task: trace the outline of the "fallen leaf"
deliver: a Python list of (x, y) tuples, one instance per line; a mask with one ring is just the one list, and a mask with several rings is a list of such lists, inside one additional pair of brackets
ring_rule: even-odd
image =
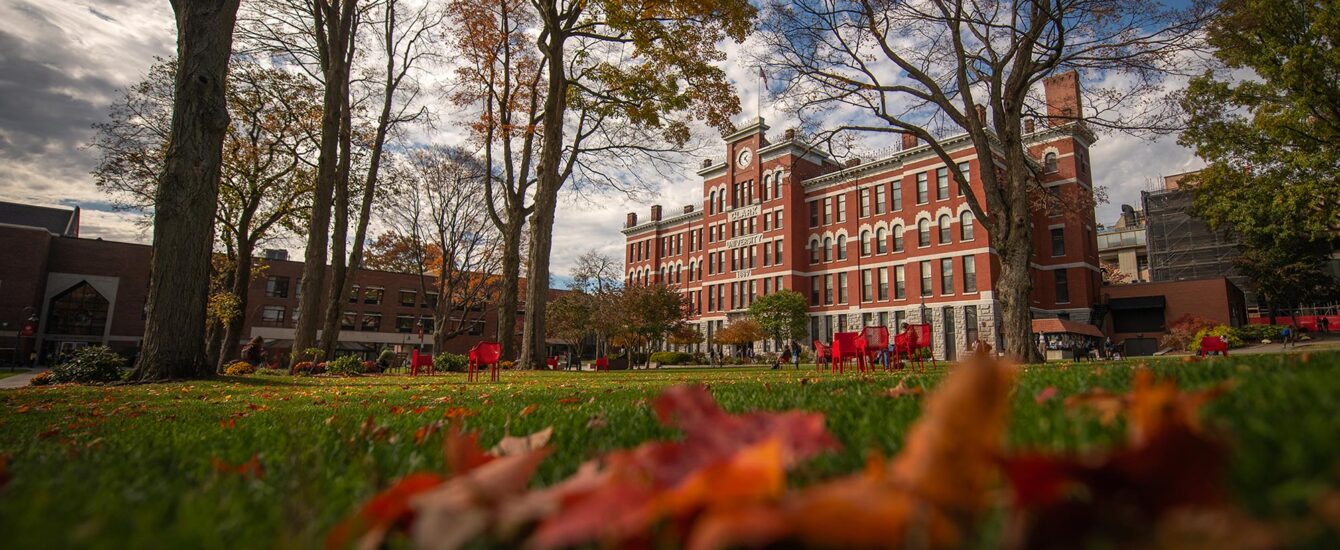
[(1056, 387), (1048, 386), (1037, 393), (1034, 398), (1036, 403), (1040, 405), (1054, 398), (1059, 392)]
[(431, 490), (445, 481), (445, 477), (431, 473), (415, 473), (400, 479), (390, 487), (375, 495), (362, 505), (355, 515), (337, 524), (327, 537), (326, 546), (331, 549), (344, 548), (352, 538), (361, 538), (361, 548), (370, 542), (375, 549), (392, 527), (406, 527), (414, 517), (408, 501), (416, 495)]
[(587, 429), (600, 429), (606, 427), (608, 423), (603, 414), (598, 413), (590, 416), (586, 425)]
[(498, 516), (500, 503), (523, 494), (539, 464), (547, 454), (546, 449), (497, 458), (462, 475), (455, 476), (440, 485), (413, 497), (409, 503), (415, 515), (410, 531), (418, 547), (447, 550), (461, 548), (481, 535)]
[(544, 447), (548, 442), (553, 432), (552, 426), (523, 437), (509, 436), (504, 436), (497, 445), (490, 449), (489, 453), (496, 456), (503, 456), (516, 455), (536, 451)]
[(535, 412), (539, 408), (538, 404), (530, 404), (521, 410), (518, 416), (523, 418)]
[(905, 383), (907, 378), (902, 378), (897, 385), (882, 392), (882, 396), (890, 398), (898, 398), (906, 396), (921, 396), (924, 390), (920, 387), (907, 387)]
[(222, 473), (238, 474), (244, 477), (251, 477), (258, 480), (264, 478), (264, 469), (257, 454), (253, 454), (249, 460), (237, 465), (230, 464), (217, 457), (212, 457), (211, 461), (216, 471)]

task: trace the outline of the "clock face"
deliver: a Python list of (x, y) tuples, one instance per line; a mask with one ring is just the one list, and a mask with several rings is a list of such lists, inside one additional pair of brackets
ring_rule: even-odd
[(747, 167), (750, 163), (752, 159), (752, 151), (749, 149), (744, 149), (739, 152), (737, 159), (737, 163), (738, 167), (743, 168)]

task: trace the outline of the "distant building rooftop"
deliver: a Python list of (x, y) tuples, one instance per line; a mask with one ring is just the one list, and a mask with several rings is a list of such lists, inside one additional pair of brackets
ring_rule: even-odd
[(0, 223), (6, 224), (44, 229), (54, 235), (70, 237), (78, 237), (79, 231), (80, 208), (76, 206), (72, 209), (68, 209), (38, 206), (0, 201)]

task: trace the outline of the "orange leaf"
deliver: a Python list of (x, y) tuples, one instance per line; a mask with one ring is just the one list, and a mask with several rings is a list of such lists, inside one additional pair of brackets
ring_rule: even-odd
[(539, 408), (538, 404), (531, 404), (522, 409), (519, 415), (521, 417), (525, 417), (535, 412)]
[(483, 452), (478, 443), (478, 433), (474, 432), (462, 434), (458, 426), (453, 424), (447, 431), (444, 441), (444, 447), (445, 461), (452, 474), (458, 476), (468, 472), (493, 460), (493, 457)]
[(1059, 392), (1054, 386), (1048, 386), (1037, 393), (1034, 399), (1037, 404), (1042, 404), (1054, 398)]
[(446, 480), (441, 476), (433, 473), (415, 473), (402, 478), (390, 487), (375, 495), (366, 502), (355, 515), (337, 524), (328, 536), (326, 546), (331, 549), (345, 547), (352, 538), (371, 535), (381, 539), (390, 528), (407, 524), (414, 517), (409, 505), (410, 499), (439, 485)]
[(898, 398), (906, 396), (919, 396), (923, 394), (923, 389), (920, 387), (914, 387), (910, 388), (905, 385), (906, 380), (905, 378), (900, 380), (898, 384), (894, 387), (886, 390), (881, 394), (885, 397), (892, 398)]

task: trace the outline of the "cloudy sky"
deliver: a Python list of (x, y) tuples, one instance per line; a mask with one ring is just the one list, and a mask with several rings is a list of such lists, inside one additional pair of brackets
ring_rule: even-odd
[[(0, 200), (51, 206), (79, 206), (84, 209), (82, 236), (147, 243), (147, 234), (135, 223), (136, 215), (113, 211), (88, 172), (96, 165), (95, 153), (86, 146), (92, 134), (91, 125), (106, 118), (106, 110), (120, 90), (141, 79), (155, 56), (170, 56), (175, 46), (175, 31), (168, 1), (132, 0), (0, 0)], [(570, 198), (560, 208), (555, 235), (554, 261), (556, 274), (566, 274), (576, 256), (594, 247), (620, 257), (623, 243), (620, 230), (626, 211), (636, 211), (645, 218), (650, 204), (659, 203), (672, 213), (702, 194), (691, 158), (680, 177), (656, 182), (659, 192), (638, 197), (619, 196)], [(1138, 202), (1139, 191), (1148, 188), (1163, 176), (1201, 167), (1201, 163), (1169, 137), (1152, 141), (1119, 134), (1103, 134), (1092, 150), (1093, 170), (1099, 185), (1107, 187), (1110, 203), (1099, 206), (1099, 223), (1115, 220), (1120, 204)], [(735, 48), (724, 67), (736, 83), (744, 110), (741, 121), (755, 116), (758, 85), (755, 71), (747, 67), (742, 48)], [(794, 122), (765, 103), (762, 112), (776, 135)], [(431, 141), (450, 141), (451, 132), (440, 137), (424, 136)], [(709, 156), (722, 157), (724, 152), (714, 151)]]

